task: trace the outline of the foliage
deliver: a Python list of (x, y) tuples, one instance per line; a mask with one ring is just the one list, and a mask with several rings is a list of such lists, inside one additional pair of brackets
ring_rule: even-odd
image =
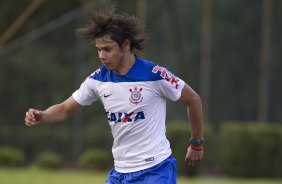
[(280, 146), (282, 142), (282, 125), (270, 125), (258, 123), (236, 123), (227, 123), (222, 126), (221, 135), (220, 151), (219, 162), (224, 173), (234, 176), (245, 177), (282, 177), (281, 171), (282, 159), (282, 147)]
[(44, 150), (48, 149), (54, 150), (64, 156), (66, 160), (70, 160), (72, 157), (72, 153), (71, 151), (72, 147), (71, 131), (70, 127), (65, 127), (63, 124), (61, 125), (58, 124), (54, 126), (50, 125), (45, 125), (37, 126), (30, 128), (25, 127), (22, 122), (21, 126), (9, 126), (4, 124), (0, 124), (0, 145), (2, 144), (11, 146), (16, 147), (23, 151), (28, 161), (31, 161)]
[(37, 166), (41, 168), (54, 169), (62, 168), (61, 167), (63, 166), (63, 162), (62, 157), (58, 154), (52, 151), (44, 151), (38, 155), (34, 163), (36, 167)]
[(31, 161), (44, 150), (53, 150), (60, 154), (64, 156), (64, 161), (68, 162), (76, 160), (79, 155), (80, 155), (82, 150), (95, 147), (98, 147), (110, 150), (112, 145), (112, 137), (110, 129), (104, 117), (103, 119), (95, 121), (89, 124), (85, 124), (82, 122), (74, 123), (70, 122), (66, 122), (58, 124), (46, 124), (29, 128), (25, 127), (23, 123), (19, 126), (13, 125), (15, 126), (0, 124), (0, 144), (14, 146), (19, 148), (25, 152), (28, 160)]
[(78, 161), (79, 165), (81, 168), (99, 170), (107, 170), (111, 167), (112, 167), (113, 162), (111, 154), (107, 151), (103, 149), (88, 149), (90, 150), (86, 150), (80, 157)]
[(0, 166), (22, 166), (25, 162), (26, 160), (25, 155), (22, 151), (11, 147), (5, 146), (0, 146)]
[[(99, 102), (83, 111), (80, 129), (70, 123), (61, 125), (25, 128), (23, 124), (23, 118), (26, 110), (31, 107), (43, 109), (60, 102), (69, 97), (85, 78), (100, 66), (100, 62), (93, 44), (76, 37), (75, 30), (88, 22), (91, 13), (86, 9), (100, 10), (115, 3), (118, 12), (127, 12), (134, 15), (138, 10), (136, 1), (125, 0), (123, 1), (97, 1), (91, 7), (84, 8), (80, 18), (54, 30), (30, 43), (18, 47), (10, 52), (0, 56), (0, 144), (18, 147), (23, 150), (29, 160), (46, 148), (52, 149), (65, 156), (67, 160), (73, 159), (82, 150), (91, 147), (102, 147), (106, 149), (111, 147), (110, 131), (102, 128), (107, 127), (103, 107)], [(241, 0), (218, 0), (212, 2), (212, 37), (209, 104), (209, 121), (219, 127), (222, 121), (229, 120), (248, 121), (257, 119), (257, 104), (261, 34), (261, 1), (251, 0), (247, 1)], [(148, 48), (144, 57), (166, 67), (189, 84), (195, 91), (199, 92), (200, 80), (201, 40), (203, 1), (195, 0), (183, 0), (171, 1), (156, 0), (147, 2), (145, 21), (149, 37)], [(272, 4), (270, 69), (269, 84), (269, 102), (268, 106), (269, 116), (269, 121), (281, 123), (282, 119), (281, 54), (282, 43), (281, 38), (282, 24), (281, 13), (282, 1), (273, 0)], [(89, 0), (78, 0), (72, 1), (63, 0), (59, 1), (45, 1), (30, 19), (26, 21), (12, 39), (18, 38), (78, 7)], [(0, 32), (2, 35), (32, 1), (1, 0), (0, 5)], [(217, 141), (217, 135), (210, 139), (206, 139), (206, 149), (203, 163), (210, 165), (216, 164), (214, 157), (219, 149), (217, 144), (210, 146), (211, 142)], [(179, 109), (176, 103), (168, 103), (167, 119), (174, 121), (186, 119), (186, 109)], [(189, 137), (184, 135), (184, 130), (175, 130), (175, 132), (183, 132), (183, 137), (170, 134), (168, 129), (168, 135), (175, 137), (171, 141), (175, 147), (182, 149), (182, 155), (177, 156), (178, 164), (182, 164), (184, 148)], [(183, 59), (177, 59), (178, 50), (184, 50)], [(72, 153), (76, 145), (79, 151)], [(173, 7), (167, 6), (168, 2), (172, 3)], [(175, 45), (175, 37), (180, 45)], [(173, 140), (186, 140), (181, 143)], [(177, 20), (173, 25), (171, 20)], [(174, 29), (179, 29), (176, 35)], [(170, 13), (172, 8), (175, 14)], [(185, 167), (183, 171), (191, 168)]]
[(203, 162), (207, 165), (213, 164), (212, 162), (214, 155), (215, 157), (213, 150), (212, 130), (207, 126), (205, 126), (204, 132), (204, 136), (206, 141), (205, 146), (204, 157), (202, 161), (195, 166), (191, 167), (190, 168), (186, 162), (184, 161), (187, 150), (189, 144), (188, 143), (190, 136), (189, 134), (190, 130), (188, 122), (180, 122), (174, 121), (176, 122), (169, 122), (167, 125), (167, 136), (171, 144), (172, 151), (177, 161), (177, 166), (178, 174), (181, 175), (195, 176), (198, 175), (202, 168)]
[[(89, 19), (90, 12), (83, 12), (84, 16), (78, 20), (52, 31), (31, 43), (0, 56), (0, 98), (2, 99), (0, 109), (1, 113), (0, 122), (4, 124), (15, 124), (22, 121), (23, 112), (33, 106), (41, 109), (62, 101), (71, 95), (74, 90), (78, 88), (83, 79), (96, 69), (100, 64), (95, 50), (86, 40), (80, 45), (81, 41), (74, 34), (75, 29), (85, 24)], [(257, 115), (257, 91), (260, 44), (261, 14), (261, 1), (252, 0), (248, 1), (238, 0), (223, 1), (219, 0), (213, 2), (212, 27), (212, 33), (211, 84), (209, 117), (211, 122), (218, 123), (225, 119), (238, 120), (255, 120)], [(175, 19), (179, 22), (178, 28), (180, 29), (178, 37), (185, 52), (183, 60), (179, 61), (175, 58), (177, 49), (172, 42), (174, 37), (170, 23), (171, 16), (168, 12), (167, 4), (160, 0), (150, 1), (150, 6), (147, 6), (146, 24), (150, 39), (145, 57), (167, 67), (188, 83), (195, 91), (199, 91), (199, 68), (201, 49), (201, 24), (202, 2), (197, 0), (179, 0), (173, 2), (176, 9)], [(271, 61), (271, 74), (269, 86), (269, 121), (282, 122), (281, 109), (282, 89), (280, 84), (281, 78), (280, 72), (282, 66), (280, 61), (281, 39), (279, 35), (281, 31), (281, 1), (273, 1), (273, 19)], [(72, 1), (61, 0), (63, 1), (45, 1), (33, 17), (26, 22), (16, 37), (22, 36), (27, 33), (81, 5), (86, 0)], [(0, 17), (1, 21), (0, 32), (4, 32), (31, 2), (27, 1), (3, 0), (0, 5)], [(129, 0), (116, 2), (118, 11), (123, 12), (135, 13), (135, 3)], [(184, 119), (186, 115), (180, 112), (173, 106), (172, 113), (168, 113), (168, 117), (173, 120)], [(101, 109), (100, 105), (93, 109), (92, 113), (87, 114), (86, 118), (89, 122), (92, 116), (101, 117)], [(109, 2), (102, 5), (98, 3), (91, 9), (95, 10), (112, 4)], [(88, 47), (81, 51), (77, 49)], [(185, 20), (180, 19), (185, 16)]]

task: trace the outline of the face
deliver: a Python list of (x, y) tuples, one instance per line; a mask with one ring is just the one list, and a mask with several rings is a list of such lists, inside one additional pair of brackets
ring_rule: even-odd
[(106, 37), (95, 38), (95, 45), (97, 49), (99, 58), (104, 66), (109, 70), (112, 70), (117, 71), (122, 67), (124, 58), (124, 53), (123, 49), (120, 48), (117, 42), (113, 41), (113, 40), (106, 36)]

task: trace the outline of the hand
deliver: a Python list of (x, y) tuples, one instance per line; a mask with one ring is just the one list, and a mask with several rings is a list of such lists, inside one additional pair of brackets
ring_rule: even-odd
[(30, 127), (34, 125), (36, 125), (40, 123), (42, 119), (43, 113), (42, 111), (34, 109), (30, 108), (32, 109), (30, 109), (26, 112), (25, 123), (26, 126)]
[(186, 162), (188, 162), (189, 166), (193, 166), (197, 163), (202, 160), (203, 154), (203, 150), (197, 151), (199, 150), (193, 150), (190, 145), (187, 149), (187, 153), (185, 159)]

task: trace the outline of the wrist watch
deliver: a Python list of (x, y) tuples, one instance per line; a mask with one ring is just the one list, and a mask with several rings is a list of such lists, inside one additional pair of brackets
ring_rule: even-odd
[(200, 146), (204, 145), (204, 138), (200, 139), (196, 139), (190, 138), (189, 140), (189, 144), (196, 147), (200, 147)]

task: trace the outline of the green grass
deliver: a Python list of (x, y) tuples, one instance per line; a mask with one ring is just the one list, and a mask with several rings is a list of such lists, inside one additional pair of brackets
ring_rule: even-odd
[[(44, 170), (32, 168), (15, 169), (7, 168), (0, 168), (0, 184), (99, 184), (103, 184), (107, 177), (107, 173), (98, 172), (82, 171), (60, 170)], [(250, 179), (242, 179), (220, 178), (208, 178), (204, 177), (194, 178), (187, 178), (179, 177), (178, 184), (277, 184), (281, 184), (282, 182), (281, 180), (272, 180)]]

